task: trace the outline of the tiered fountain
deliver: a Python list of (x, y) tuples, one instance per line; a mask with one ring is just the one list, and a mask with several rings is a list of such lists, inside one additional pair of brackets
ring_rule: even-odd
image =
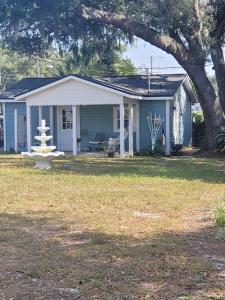
[(35, 161), (35, 167), (41, 169), (50, 169), (51, 167), (51, 162), (54, 158), (65, 155), (64, 152), (54, 151), (57, 148), (54, 146), (47, 146), (47, 144), (46, 143), (52, 139), (54, 138), (51, 136), (47, 136), (46, 133), (50, 128), (46, 126), (46, 122), (45, 120), (41, 120), (41, 126), (37, 128), (41, 135), (33, 137), (41, 143), (40, 146), (32, 146), (31, 148), (32, 152), (22, 152), (22, 155), (25, 157)]

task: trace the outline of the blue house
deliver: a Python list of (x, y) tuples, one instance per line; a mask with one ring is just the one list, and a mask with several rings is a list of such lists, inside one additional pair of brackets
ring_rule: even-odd
[(57, 146), (58, 150), (72, 152), (75, 156), (81, 151), (89, 151), (89, 141), (98, 133), (104, 133), (107, 138), (114, 137), (119, 137), (120, 143), (120, 156), (124, 157), (127, 153), (132, 156), (134, 152), (139, 152), (151, 146), (150, 132), (147, 117), (151, 114), (162, 117), (163, 122), (158, 137), (165, 140), (165, 153), (169, 156), (172, 143), (181, 144), (185, 146), (191, 146), (192, 140), (192, 103), (196, 100), (189, 77), (185, 74), (141, 76), (140, 75), (97, 78), (86, 77), (77, 75), (70, 75), (58, 78), (27, 78), (20, 80), (0, 95), (0, 147), (7, 152), (12, 151), (19, 152), (25, 150), (29, 151), (36, 141), (32, 138), (37, 134), (37, 127), (40, 123), (41, 119), (45, 119), (54, 138), (52, 143)]

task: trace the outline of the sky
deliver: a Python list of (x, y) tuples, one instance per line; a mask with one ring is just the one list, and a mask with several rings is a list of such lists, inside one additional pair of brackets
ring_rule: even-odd
[[(127, 57), (131, 59), (134, 64), (136, 68), (150, 67), (151, 55), (152, 57), (153, 73), (157, 74), (161, 73), (186, 73), (183, 68), (179, 65), (172, 55), (170, 55), (156, 47), (155, 47), (144, 41), (140, 39), (136, 39), (136, 41), (133, 46), (130, 46), (125, 54), (125, 57)], [(211, 67), (207, 67), (207, 71), (210, 75), (214, 75)]]

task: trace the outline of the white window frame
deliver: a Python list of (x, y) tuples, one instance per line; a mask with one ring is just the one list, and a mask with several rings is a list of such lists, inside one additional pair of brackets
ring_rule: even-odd
[[(118, 106), (113, 106), (113, 132), (120, 132), (120, 128), (118, 126), (118, 122), (119, 124), (117, 117), (118, 116), (119, 116), (120, 107)], [(133, 132), (136, 132), (136, 106), (134, 106), (134, 115), (133, 119), (134, 117), (133, 126)], [(125, 105), (125, 111), (127, 111), (127, 115), (129, 116), (129, 107)]]

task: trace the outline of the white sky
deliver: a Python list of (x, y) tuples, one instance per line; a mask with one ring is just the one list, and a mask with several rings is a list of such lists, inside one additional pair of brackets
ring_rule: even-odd
[[(169, 55), (165, 52), (156, 47), (155, 47), (144, 41), (140, 39), (137, 39), (134, 45), (129, 47), (127, 52), (125, 53), (125, 57), (127, 57), (131, 59), (134, 64), (136, 68), (145, 67), (150, 67), (150, 58), (152, 55), (153, 63), (153, 73), (185, 73), (184, 69), (179, 65), (172, 55)], [(210, 75), (214, 75), (211, 67), (207, 67), (207, 71)]]

